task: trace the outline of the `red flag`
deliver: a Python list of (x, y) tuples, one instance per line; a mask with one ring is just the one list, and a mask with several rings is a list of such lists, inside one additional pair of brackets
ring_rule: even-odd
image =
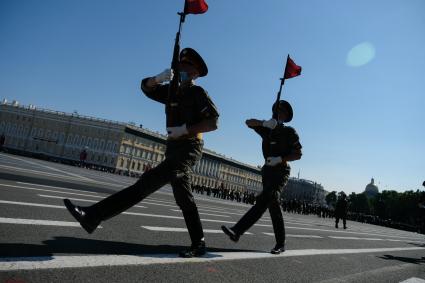
[(208, 6), (206, 2), (203, 0), (185, 0), (184, 13), (187, 14), (200, 14), (204, 13), (208, 10)]
[(285, 70), (284, 78), (287, 79), (295, 77), (300, 75), (302, 70), (301, 66), (296, 65), (294, 61), (288, 56), (286, 65)]

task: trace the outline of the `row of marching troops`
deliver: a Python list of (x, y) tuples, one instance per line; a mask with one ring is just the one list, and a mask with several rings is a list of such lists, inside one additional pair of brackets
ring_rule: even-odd
[(245, 189), (229, 189), (224, 186), (220, 186), (212, 188), (207, 186), (201, 185), (192, 185), (192, 192), (199, 194), (210, 196), (226, 200), (235, 201), (240, 203), (253, 204), (255, 203), (255, 198), (256, 194), (254, 191)]

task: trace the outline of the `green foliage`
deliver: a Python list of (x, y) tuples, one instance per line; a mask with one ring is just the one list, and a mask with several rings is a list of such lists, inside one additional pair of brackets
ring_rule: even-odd
[(425, 192), (417, 190), (418, 191), (408, 191), (401, 193), (394, 191), (384, 191), (369, 199), (367, 197), (364, 193), (358, 194), (352, 193), (349, 197), (350, 206), (349, 211), (356, 213), (371, 214), (377, 216), (383, 220), (390, 220), (411, 225), (417, 225), (425, 215), (425, 210), (418, 205), (425, 202)]

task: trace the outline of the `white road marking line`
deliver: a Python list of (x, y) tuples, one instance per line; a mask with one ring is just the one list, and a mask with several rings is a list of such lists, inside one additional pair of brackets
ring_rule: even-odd
[[(286, 237), (295, 238), (308, 238), (317, 239), (321, 239), (324, 237), (313, 235), (300, 235), (290, 234), (286, 234)], [(263, 234), (271, 236), (274, 236), (274, 233), (271, 233), (263, 232)]]
[(403, 281), (398, 282), (400, 283), (425, 283), (425, 280), (420, 278), (412, 277)]
[(52, 256), (30, 257), (6, 257), (0, 258), (0, 271), (33, 270), (75, 268), (82, 268), (106, 266), (113, 267), (113, 266), (146, 265), (166, 264), (210, 262), (234, 260), (259, 259), (269, 258), (292, 257), (320, 255), (327, 255), (350, 254), (375, 253), (421, 250), (425, 250), (423, 247), (402, 247), (398, 248), (353, 249), (315, 249), (293, 250), (288, 250), (278, 255), (274, 255), (264, 252), (209, 252), (206, 256), (199, 258), (181, 258), (174, 254), (152, 254), (130, 255), (101, 255), (79, 256)]
[[(75, 198), (70, 198), (68, 197), (69, 200), (72, 200), (86, 202), (96, 203), (99, 201), (83, 199)], [(64, 199), (64, 197), (62, 196), (56, 196), (46, 195), (38, 194), (38, 196), (48, 198), (60, 199)], [(147, 208), (144, 206), (136, 205), (132, 207), (143, 208)]]
[(0, 200), (0, 203), (7, 204), (19, 205), (28, 206), (42, 207), (53, 208), (65, 209), (65, 207), (63, 206), (54, 205), (42, 204), (36, 203), (18, 202), (10, 201)]
[[(168, 227), (149, 226), (140, 226), (143, 228), (151, 231), (176, 232), (186, 232), (188, 231), (187, 228)], [(214, 233), (221, 234), (224, 232), (220, 229), (218, 230), (212, 229), (204, 229), (202, 230), (206, 233)], [(254, 234), (248, 232), (243, 235), (247, 234), (252, 235)]]
[(18, 184), (33, 186), (42, 187), (50, 188), (54, 189), (58, 189), (68, 191), (79, 191), (84, 192), (89, 194), (98, 195), (99, 195), (98, 193), (94, 192), (90, 192), (83, 190), (73, 189), (62, 187), (53, 186), (37, 184), (33, 183), (21, 182), (15, 182)]
[[(205, 205), (206, 206), (201, 206), (208, 209), (217, 210), (220, 212), (222, 212), (226, 210), (229, 210), (236, 211), (240, 213), (244, 213), (246, 211), (242, 210), (229, 208), (215, 206), (211, 206)], [(161, 202), (168, 203), (172, 203), (174, 202), (167, 201), (165, 200), (152, 197), (148, 197), (145, 199), (149, 199), (151, 201)], [(230, 205), (233, 203), (227, 203), (226, 204)]]
[[(33, 225), (54, 226), (76, 227), (81, 227), (79, 223), (78, 222), (58, 221), (48, 220), (28, 219), (10, 218), (6, 218), (0, 217), (0, 223), (5, 224), (14, 224)], [(100, 225), (98, 228), (102, 228)]]
[(367, 238), (351, 237), (346, 237), (332, 236), (328, 236), (329, 238), (338, 239), (355, 240), (363, 240), (378, 241), (382, 241), (385, 239), (377, 238)]
[(425, 238), (420, 238), (416, 237), (416, 238), (402, 236), (384, 235), (386, 234), (368, 233), (343, 230), (339, 231), (340, 230), (330, 230), (326, 229), (310, 228), (298, 227), (288, 226), (285, 228), (292, 229), (305, 230), (316, 231), (320, 231), (336, 233), (344, 233), (353, 234), (366, 235), (379, 236), (395, 238), (401, 238), (413, 240), (420, 240), (425, 241)]
[(67, 192), (61, 191), (50, 190), (46, 189), (34, 188), (25, 187), (12, 185), (0, 184), (0, 187), (5, 186), (10, 187), (23, 189), (30, 190), (40, 191), (47, 192), (59, 193), (64, 194), (68, 194), (77, 195), (93, 197), (98, 198), (104, 198), (100, 196), (91, 195), (76, 193)]
[(169, 207), (178, 208), (178, 206), (176, 205), (171, 205), (159, 203), (157, 203), (149, 201), (142, 200), (141, 202), (145, 204), (147, 204), (159, 206)]
[(34, 165), (38, 167), (43, 167), (51, 170), (54, 171), (69, 175), (75, 177), (79, 178), (86, 181), (95, 181), (91, 179), (83, 176), (65, 171), (49, 166), (42, 164), (42, 162), (37, 162), (31, 161), (16, 157), (12, 156), (6, 156), (9, 158), (21, 161), (29, 164)]
[[(286, 234), (286, 237), (301, 238), (323, 238), (323, 237), (315, 235), (300, 235), (290, 234)], [(263, 234), (271, 236), (272, 236), (276, 235), (273, 233), (263, 232)]]
[[(59, 179), (64, 179), (77, 181), (81, 181), (81, 179), (79, 178), (72, 177), (60, 175), (59, 174), (49, 173), (41, 171), (36, 170), (26, 169), (18, 167), (7, 166), (5, 165), (0, 165), (0, 168), (3, 168), (15, 171), (27, 172), (32, 173), (37, 175), (55, 177)], [(85, 181), (88, 183), (104, 185), (109, 186), (118, 187), (122, 187), (122, 185), (115, 184), (97, 181), (89, 179), (89, 180)]]
[[(224, 215), (212, 214), (199, 212), (200, 215), (207, 215), (211, 216), (224, 217), (229, 217), (231, 216)], [(177, 212), (181, 212), (181, 210), (171, 209), (171, 211)]]

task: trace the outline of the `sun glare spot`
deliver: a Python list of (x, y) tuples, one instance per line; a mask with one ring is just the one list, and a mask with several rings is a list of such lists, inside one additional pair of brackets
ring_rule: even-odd
[(364, 65), (370, 62), (375, 56), (375, 48), (371, 43), (367, 42), (363, 42), (355, 46), (348, 52), (346, 62), (348, 66), (353, 67), (359, 67)]

